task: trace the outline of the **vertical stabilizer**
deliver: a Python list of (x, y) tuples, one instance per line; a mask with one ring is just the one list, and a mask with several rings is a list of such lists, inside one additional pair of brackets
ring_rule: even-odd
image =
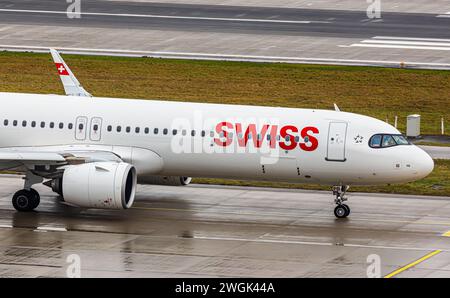
[(70, 69), (56, 50), (50, 49), (51, 54), (53, 58), (57, 70), (63, 85), (66, 95), (88, 97), (92, 97), (92, 95), (83, 88)]

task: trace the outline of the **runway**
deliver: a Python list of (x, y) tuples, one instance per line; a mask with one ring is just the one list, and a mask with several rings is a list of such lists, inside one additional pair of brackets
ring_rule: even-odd
[(433, 197), (352, 193), (348, 198), (353, 214), (346, 220), (337, 220), (332, 213), (334, 203), (330, 192), (260, 188), (190, 185), (186, 187), (152, 186), (139, 186), (135, 207), (126, 211), (80, 210), (57, 203), (53, 194), (44, 186), (35, 187), (41, 194), (41, 204), (34, 213), (16, 213), (9, 202), (12, 194), (22, 186), (22, 181), (12, 176), (1, 176), (0, 184), (0, 277), (65, 277), (68, 264), (65, 258), (74, 253), (81, 257), (81, 277), (367, 277), (368, 259), (380, 256), (382, 276), (390, 274), (394, 277), (450, 277), (450, 238), (443, 235), (450, 235), (450, 197)]
[[(84, 51), (92, 49), (105, 53), (126, 54), (137, 54), (151, 56), (186, 57), (208, 59), (230, 59), (239, 55), (243, 59), (283, 61), (333, 61), (343, 63), (348, 60), (357, 61), (361, 64), (401, 62), (407, 65), (417, 63), (450, 64), (450, 18), (445, 17), (447, 8), (442, 6), (442, 13), (421, 13), (383, 12), (382, 19), (369, 19), (364, 11), (327, 9), (311, 9), (171, 3), (162, 3), (84, 0), (79, 18), (67, 18), (67, 4), (63, 1), (30, 1), (20, 0), (0, 2), (0, 48), (22, 47), (52, 47)], [(439, 11), (440, 7), (435, 3), (433, 11)]]
[(27, 24), (43, 26), (72, 26), (106, 28), (124, 28), (196, 31), (254, 34), (293, 35), (369, 38), (373, 36), (399, 36), (441, 38), (450, 38), (449, 26), (450, 21), (445, 18), (437, 18), (435, 14), (419, 14), (385, 13), (382, 22), (362, 22), (367, 16), (359, 11), (273, 8), (265, 8), (207, 5), (153, 3), (115, 2), (84, 0), (81, 12), (81, 18), (68, 19), (67, 14), (67, 2), (46, 0), (44, 1), (16, 1), (9, 5), (3, 4), (0, 8), (2, 23), (17, 24)]

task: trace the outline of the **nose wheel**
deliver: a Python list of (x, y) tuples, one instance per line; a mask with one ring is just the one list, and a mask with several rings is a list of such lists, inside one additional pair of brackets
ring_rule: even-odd
[(341, 205), (336, 206), (334, 210), (334, 213), (337, 218), (345, 218), (350, 214), (350, 210), (349, 206), (345, 204), (341, 204)]
[(36, 190), (32, 189), (26, 190), (28, 189), (24, 189), (17, 191), (14, 195), (12, 199), (12, 203), (14, 207), (17, 211), (26, 212), (31, 211), (38, 207), (38, 206), (40, 202), (40, 196), (38, 192)]
[(333, 195), (335, 195), (335, 202), (337, 206), (335, 207), (334, 211), (334, 215), (338, 218), (346, 218), (350, 213), (350, 207), (342, 202), (348, 201), (346, 200), (348, 199), (344, 196), (347, 191), (349, 187), (349, 186), (345, 185), (343, 186), (334, 186), (333, 189)]

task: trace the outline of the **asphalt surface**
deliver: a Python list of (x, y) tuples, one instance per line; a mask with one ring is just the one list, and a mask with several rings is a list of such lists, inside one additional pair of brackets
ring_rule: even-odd
[(238, 57), (253, 61), (277, 61), (340, 64), (350, 60), (359, 65), (372, 64), (403, 67), (417, 63), (440, 64), (440, 68), (450, 68), (450, 17), (446, 17), (450, 7), (441, 7), (441, 2), (427, 5), (426, 11), (441, 11), (441, 14), (431, 13), (408, 13), (383, 11), (381, 19), (368, 19), (365, 10), (311, 9), (171, 3), (161, 3), (83, 0), (81, 8), (81, 18), (68, 18), (65, 12), (68, 5), (65, 1), (29, 1), (22, 0), (0, 1), (0, 48), (51, 47), (81, 52), (93, 48), (97, 53), (136, 54), (150, 56), (232, 60)]
[(425, 151), (434, 159), (450, 159), (450, 147), (438, 146), (423, 146), (419, 145), (419, 147), (420, 147)]
[[(23, 11), (0, 11), (1, 22), (7, 24), (25, 24), (45, 26), (72, 26), (106, 28), (123, 28), (190, 31), (201, 32), (215, 32), (251, 34), (298, 35), (329, 37), (343, 37), (368, 38), (379, 35), (384, 36), (399, 36), (441, 38), (450, 38), (450, 18), (437, 18), (435, 14), (401, 13), (390, 12), (384, 13), (382, 21), (368, 21), (365, 11), (322, 10), (312, 9), (271, 8), (236, 6), (179, 4), (121, 2), (112, 2), (85, 0), (82, 1), (82, 17), (78, 19), (69, 19), (65, 13), (68, 5), (63, 1), (19, 1), (1, 1), (0, 9), (21, 10)], [(275, 21), (283, 21), (312, 22), (310, 23), (280, 23)], [(62, 14), (52, 14), (47, 11), (54, 11), (65, 12)], [(87, 15), (93, 13), (110, 14), (115, 15)], [(189, 19), (179, 19), (173, 17), (189, 17)], [(141, 17), (145, 15), (154, 17)], [(35, 12), (25, 11), (34, 10)]]
[[(127, 0), (132, 2), (149, 3), (158, 3), (160, 2), (177, 4), (202, 4), (215, 5), (238, 6), (291, 8), (318, 9), (350, 10), (365, 11), (369, 5), (367, 1), (353, 0), (278, 0), (276, 1), (270, 0), (189, 0)], [(383, 12), (401, 12), (412, 13), (416, 12), (421, 13), (434, 13), (438, 14), (442, 13), (449, 4), (447, 0), (436, 0), (432, 1), (426, 0), (411, 0), (407, 1), (401, 0), (390, 0), (388, 1), (383, 1), (381, 4)], [(120, 2), (123, 0), (104, 0), (102, 1), (116, 2)]]
[(41, 204), (35, 213), (17, 213), (12, 207), (10, 201), (12, 194), (22, 186), (22, 180), (3, 175), (0, 179), (0, 277), (64, 277), (68, 268), (67, 257), (74, 254), (81, 258), (81, 277), (366, 277), (369, 261), (375, 255), (380, 257), (381, 272), (383, 276), (405, 267), (421, 258), (423, 262), (397, 273), (393, 277), (450, 277), (450, 238), (442, 235), (450, 230), (450, 197), (433, 197), (352, 193), (348, 198), (353, 212), (347, 220), (337, 220), (332, 213), (334, 203), (331, 193), (325, 192), (261, 188), (190, 185), (186, 187), (154, 186), (139, 186), (135, 207), (125, 211), (82, 210), (60, 204), (46, 186), (35, 187), (41, 194)]

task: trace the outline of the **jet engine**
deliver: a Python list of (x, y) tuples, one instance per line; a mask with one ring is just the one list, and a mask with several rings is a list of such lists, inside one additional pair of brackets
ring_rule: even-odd
[(110, 209), (127, 209), (131, 207), (134, 201), (137, 181), (136, 170), (132, 165), (122, 162), (95, 162), (76, 165), (71, 165), (66, 167), (61, 178), (55, 179), (45, 185), (52, 187), (53, 191), (62, 195), (65, 202), (76, 206), (89, 208)]
[(139, 183), (143, 184), (162, 185), (182, 186), (187, 185), (192, 181), (192, 177), (176, 176), (141, 176), (143, 177), (139, 177)]

